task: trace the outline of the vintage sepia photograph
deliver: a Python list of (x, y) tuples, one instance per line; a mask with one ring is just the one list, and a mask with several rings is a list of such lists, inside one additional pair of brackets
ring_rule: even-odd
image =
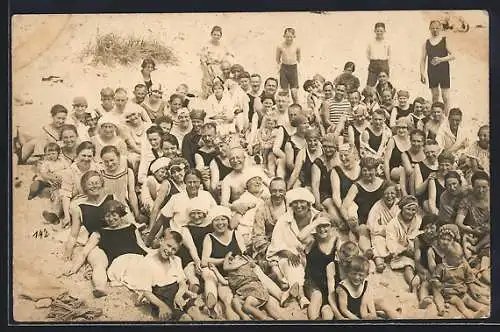
[(78, 323), (122, 322), (167, 323), (183, 321), (308, 321), (432, 319), (487, 319), (491, 315), (490, 210), (489, 12), (477, 10), (448, 11), (255, 12), (132, 14), (54, 14), (14, 15), (11, 19), (12, 136), (11, 309), (14, 323)]

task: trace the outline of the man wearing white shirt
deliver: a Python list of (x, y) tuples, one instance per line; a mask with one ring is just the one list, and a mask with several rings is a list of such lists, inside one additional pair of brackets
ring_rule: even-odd
[(439, 145), (443, 150), (447, 150), (458, 155), (460, 157), (461, 153), (466, 149), (469, 144), (464, 128), (461, 126), (462, 118), (462, 111), (458, 108), (452, 108), (449, 113), (448, 122), (443, 124), (438, 131), (436, 135), (436, 140)]

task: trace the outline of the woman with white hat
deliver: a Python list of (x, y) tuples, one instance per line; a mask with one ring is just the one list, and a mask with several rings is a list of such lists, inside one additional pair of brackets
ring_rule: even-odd
[(306, 248), (311, 244), (313, 240), (311, 232), (317, 226), (314, 222), (315, 217), (319, 212), (311, 208), (315, 201), (314, 197), (310, 191), (304, 188), (296, 188), (287, 192), (286, 197), (286, 201), (291, 209), (284, 215), (279, 218), (274, 228), (270, 244), (268, 248), (266, 257), (272, 264), (272, 270), (278, 277), (280, 283), (283, 288), (289, 287), (291, 296), (297, 298), (302, 309), (309, 304), (309, 300), (305, 297), (303, 288), (304, 282), (305, 265), (306, 261), (305, 256)]
[(116, 147), (119, 151), (122, 157), (126, 158), (127, 154), (127, 146), (125, 142), (118, 134), (118, 129), (120, 125), (119, 121), (117, 117), (110, 114), (105, 114), (98, 120), (97, 132), (98, 134), (96, 136), (92, 137), (90, 141), (95, 145), (96, 152), (95, 155), (99, 162), (101, 162), (100, 157), (101, 151), (104, 146), (111, 145)]
[(211, 209), (209, 219), (212, 223), (213, 231), (205, 236), (203, 243), (202, 257), (201, 260), (202, 274), (205, 284), (205, 296), (206, 304), (209, 310), (213, 311), (219, 297), (224, 305), (227, 318), (231, 320), (239, 320), (239, 315), (233, 310), (232, 305), (233, 294), (228, 286), (228, 282), (225, 278), (227, 273), (223, 270), (224, 257), (230, 252), (234, 255), (241, 255), (245, 250), (242, 239), (237, 236), (235, 231), (229, 228), (232, 213), (229, 208), (222, 206), (217, 206)]
[(161, 185), (164, 181), (168, 179), (168, 167), (170, 163), (171, 159), (164, 157), (159, 157), (151, 163), (150, 168), (152, 175), (149, 175), (143, 185), (141, 191), (141, 199), (144, 209), (150, 214), (157, 198), (158, 198)]

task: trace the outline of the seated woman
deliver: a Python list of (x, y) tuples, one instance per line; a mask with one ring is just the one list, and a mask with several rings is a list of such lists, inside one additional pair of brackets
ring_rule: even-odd
[(373, 250), (374, 260), (377, 272), (382, 273), (386, 266), (385, 261), (389, 256), (389, 254), (386, 243), (386, 229), (389, 222), (399, 214), (400, 210), (398, 206), (398, 194), (397, 185), (392, 182), (386, 182), (384, 186), (383, 197), (375, 203), (368, 214), (367, 224), (370, 234), (370, 239)]
[(118, 134), (118, 130), (120, 127), (120, 123), (116, 116), (109, 114), (105, 114), (99, 119), (98, 126), (98, 135), (91, 138), (91, 142), (94, 144), (96, 152), (96, 156), (99, 156), (96, 161), (101, 163), (100, 156), (102, 148), (109, 145), (116, 146), (123, 159), (126, 160), (128, 150), (125, 141)]
[(347, 131), (348, 143), (355, 146), (357, 152), (359, 155), (361, 143), (361, 136), (368, 126), (370, 122), (367, 119), (367, 112), (366, 108), (362, 107), (358, 107), (353, 113), (353, 121), (350, 122)]
[(385, 124), (385, 115), (383, 110), (379, 109), (374, 111), (370, 124), (366, 127), (365, 131), (361, 134), (360, 151), (360, 156), (363, 157), (368, 156), (374, 158), (383, 158), (386, 148), (388, 142), (392, 135), (391, 131)]
[(332, 191), (332, 201), (334, 208), (328, 211), (336, 221), (336, 224), (343, 224), (347, 227), (346, 221), (341, 214), (342, 203), (351, 187), (359, 178), (361, 173), (361, 169), (359, 163), (356, 159), (354, 146), (349, 144), (341, 144), (339, 147), (339, 163), (331, 170), (330, 179)]
[(99, 165), (94, 161), (95, 153), (95, 146), (90, 142), (83, 142), (78, 145), (76, 151), (77, 155), (75, 161), (71, 164), (69, 168), (64, 171), (62, 178), (61, 190), (60, 191), (64, 217), (62, 224), (63, 227), (70, 225), (70, 211), (74, 205), (77, 205), (78, 203), (85, 195), (80, 181), (84, 173), (91, 170), (95, 171), (100, 170)]
[(201, 263), (203, 244), (203, 240), (207, 234), (213, 232), (211, 221), (207, 219), (209, 207), (209, 205), (202, 197), (196, 197), (190, 201), (187, 207), (188, 223), (179, 229), (179, 232), (182, 236), (182, 245), (177, 254), (181, 259), (183, 268), (187, 279), (189, 290), (195, 293), (199, 293), (200, 289)]
[(19, 164), (26, 163), (31, 156), (38, 158), (39, 156), (43, 155), (44, 146), (51, 142), (60, 144), (61, 138), (61, 131), (68, 115), (68, 111), (64, 106), (57, 104), (51, 107), (50, 113), (52, 118), (52, 124), (42, 126), (40, 133), (35, 136), (35, 137), (28, 140), (21, 146), (21, 157), (18, 161)]
[[(369, 238), (369, 231), (366, 225), (369, 213), (375, 203), (384, 196), (384, 180), (375, 174), (379, 164), (377, 160), (371, 157), (367, 157), (360, 160), (361, 175), (359, 179), (351, 186), (342, 204), (341, 213), (342, 217), (347, 221), (351, 232), (358, 236), (360, 249), (367, 257), (372, 258), (373, 254)], [(357, 205), (357, 212), (354, 214), (354, 204)]]
[[(430, 214), (439, 214), (438, 208), (440, 205), (440, 200), (441, 196), (445, 190), (445, 180), (444, 178), (447, 173), (452, 170), (456, 170), (455, 155), (450, 152), (445, 150), (439, 155), (438, 160), (438, 167), (437, 171), (434, 176), (431, 177), (428, 182), (428, 200), (423, 202), (423, 207), (424, 211)], [(462, 183), (466, 183), (464, 178)]]
[[(184, 174), (183, 180), (185, 185), (185, 190), (174, 195), (173, 195), (162, 209), (160, 217), (155, 222), (147, 238), (146, 242), (148, 245), (152, 243), (160, 228), (166, 229), (170, 228), (174, 230), (178, 230), (188, 222), (186, 206), (187, 207), (192, 199), (199, 197), (203, 199), (207, 202), (209, 208), (215, 207), (216, 203), (210, 193), (201, 189), (201, 185), (202, 175), (197, 169), (189, 169)], [(172, 165), (170, 168), (172, 174)]]
[(286, 173), (288, 175), (284, 178), (287, 178), (289, 174), (291, 174), (294, 168), (298, 153), (301, 149), (305, 148), (307, 144), (305, 139), (305, 135), (309, 128), (309, 123), (307, 117), (302, 114), (298, 114), (295, 118), (294, 122), (296, 126), (296, 132), (292, 135), (290, 137), (289, 141), (285, 143), (284, 150), (286, 158), (285, 161)]
[(406, 119), (402, 118), (397, 120), (393, 128), (397, 134), (389, 139), (384, 156), (384, 173), (387, 181), (394, 181), (400, 185), (403, 195), (406, 194), (406, 185), (405, 187), (406, 180), (402, 162), (402, 154), (410, 148), (410, 139), (408, 135), (408, 125)]
[(291, 207), (290, 211), (280, 217), (276, 223), (272, 235), (271, 242), (267, 250), (266, 259), (271, 262), (271, 268), (282, 288), (290, 288), (290, 294), (298, 300), (301, 308), (305, 308), (309, 304), (309, 300), (305, 297), (303, 287), (305, 279), (304, 277), (306, 260), (305, 255), (306, 248), (311, 245), (313, 240), (311, 232), (316, 226), (314, 222), (316, 216), (319, 212), (313, 209), (314, 197), (306, 188), (296, 188), (287, 192), (286, 197), (286, 202)]
[(334, 203), (332, 200), (333, 194), (331, 176), (332, 172), (338, 164), (337, 146), (335, 138), (333, 134), (329, 133), (323, 137), (321, 142), (323, 153), (319, 157), (315, 159), (311, 168), (311, 191), (315, 197), (316, 203), (315, 208), (321, 211), (326, 210), (330, 215), (334, 216), (336, 212)]
[(394, 88), (392, 84), (389, 80), (389, 76), (387, 72), (381, 71), (378, 76), (377, 79), (377, 83), (375, 87), (376, 92), (378, 101), (379, 101), (379, 104), (382, 104), (384, 100), (382, 96), (383, 95), (383, 91), (388, 90), (390, 93), (390, 98), (393, 100), (396, 94), (396, 88)]
[(103, 162), (103, 166), (102, 175), (104, 179), (104, 185), (106, 193), (114, 194), (117, 200), (125, 206), (127, 213), (126, 220), (132, 223), (140, 222), (141, 225), (136, 224), (136, 226), (140, 228), (145, 225), (143, 224), (145, 217), (140, 213), (139, 204), (135, 188), (135, 179), (134, 174), (131, 168), (127, 167), (126, 163), (120, 158), (120, 153), (115, 146), (105, 146), (101, 151), (101, 159)]
[(445, 188), (444, 192), (440, 195), (439, 212), (439, 224), (449, 224), (455, 222), (459, 204), (462, 200), (466, 194), (466, 189), (462, 185), (462, 177), (458, 172), (454, 171), (450, 171), (444, 176)]
[[(185, 187), (184, 178), (186, 171), (189, 167), (188, 162), (183, 158), (178, 157), (170, 159), (168, 167), (169, 178), (161, 182), (160, 187), (150, 214), (149, 223), (150, 231), (158, 218), (160, 212), (171, 198), (174, 195), (185, 191)], [(148, 241), (146, 241), (147, 245)]]
[(234, 103), (229, 94), (225, 89), (224, 85), (220, 80), (216, 79), (212, 87), (213, 94), (209, 96), (206, 102), (206, 107), (207, 117), (206, 122), (216, 122), (218, 130), (221, 135), (231, 135), (236, 133), (235, 121), (235, 112), (236, 108)]
[(287, 189), (290, 189), (298, 187), (302, 187), (311, 188), (311, 178), (312, 166), (316, 159), (320, 157), (323, 153), (320, 141), (319, 142), (320, 135), (318, 131), (314, 129), (310, 129), (305, 133), (306, 146), (299, 151), (295, 159), (294, 167), (287, 184)]
[(127, 274), (127, 269), (132, 269), (137, 266), (146, 254), (147, 249), (142, 240), (140, 233), (134, 225), (127, 222), (123, 218), (127, 213), (124, 205), (116, 200), (107, 200), (102, 207), (103, 222), (102, 227), (95, 229), (90, 236), (88, 241), (83, 250), (75, 259), (71, 268), (68, 274), (75, 274), (92, 252), (95, 260), (92, 273), (92, 280), (95, 287), (93, 293), (95, 297), (101, 297), (106, 296), (106, 288), (108, 277), (112, 281), (121, 281), (122, 277)]
[(154, 122), (158, 118), (164, 115), (164, 111), (166, 104), (162, 97), (163, 93), (161, 84), (154, 84), (151, 88), (151, 92), (147, 95), (144, 101), (141, 105), (147, 112), (151, 121)]
[(77, 129), (72, 125), (64, 125), (61, 132), (61, 138), (62, 142), (61, 151), (61, 157), (68, 161), (70, 164), (74, 162), (76, 158), (77, 152), (76, 154), (76, 149), (81, 140), (78, 136)]
[(164, 181), (168, 181), (169, 176), (168, 171), (168, 167), (170, 163), (171, 159), (164, 157), (159, 157), (152, 162), (150, 166), (150, 172), (153, 174), (148, 176), (142, 187), (141, 192), (141, 202), (143, 207), (148, 215), (150, 215), (160, 192), (161, 185)]
[(236, 254), (242, 254), (245, 250), (242, 239), (238, 239), (235, 232), (229, 228), (230, 219), (232, 214), (229, 208), (220, 206), (211, 209), (209, 218), (212, 222), (213, 232), (205, 236), (203, 243), (202, 257), (201, 261), (202, 275), (205, 285), (205, 294), (206, 304), (209, 309), (213, 311), (219, 297), (222, 302), (227, 319), (238, 321), (239, 317), (233, 309), (232, 304), (233, 295), (226, 279), (227, 273), (223, 268), (224, 258), (229, 253)]
[(387, 248), (392, 257), (390, 264), (392, 270), (404, 269), (404, 279), (410, 287), (410, 292), (416, 290), (421, 281), (418, 275), (415, 271), (414, 252), (415, 252), (414, 239), (418, 236), (421, 223), (421, 216), (417, 214), (419, 208), (417, 199), (413, 196), (409, 195), (404, 197), (399, 201), (398, 205), (401, 211), (398, 215), (389, 222), (386, 228), (386, 240)]
[(212, 160), (209, 165), (210, 171), (210, 190), (213, 194), (217, 201), (220, 199), (220, 187), (221, 183), (224, 179), (232, 170), (229, 160), (230, 146), (230, 136), (224, 136), (216, 138), (215, 142), (217, 154)]
[(137, 113), (135, 109), (131, 108), (127, 108), (124, 112), (124, 116), (126, 120), (125, 124), (122, 128), (122, 132), (120, 134), (123, 138), (127, 146), (127, 161), (129, 165), (134, 171), (134, 174), (138, 172), (141, 154), (141, 146), (143, 141), (146, 140), (146, 131), (150, 124), (146, 124), (141, 118), (139, 113)]
[(304, 288), (306, 296), (309, 298), (308, 315), (309, 320), (316, 320), (320, 319), (320, 312), (322, 320), (332, 320), (334, 316), (328, 300), (328, 295), (335, 291), (335, 281), (332, 277), (334, 268), (337, 246), (337, 238), (333, 232), (332, 223), (328, 214), (321, 214), (315, 220), (316, 228), (313, 232), (315, 240), (306, 256), (305, 280)]

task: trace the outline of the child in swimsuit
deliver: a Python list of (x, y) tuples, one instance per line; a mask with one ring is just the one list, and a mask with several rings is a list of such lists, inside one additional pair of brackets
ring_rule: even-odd
[(438, 315), (443, 316), (446, 311), (446, 303), (453, 305), (468, 319), (478, 318), (486, 316), (488, 313), (486, 306), (476, 301), (469, 293), (476, 294), (474, 288), (475, 277), (472, 269), (464, 258), (463, 250), (459, 243), (453, 241), (445, 251), (443, 263), (437, 265), (430, 282), (433, 288), (434, 300), (438, 309)]
[(337, 286), (336, 291), (340, 312), (349, 319), (376, 319), (375, 305), (372, 293), (368, 287), (369, 261), (363, 256), (354, 256), (350, 262), (347, 272), (346, 278), (342, 279)]
[(277, 66), (279, 66), (280, 82), (281, 89), (285, 91), (291, 90), (292, 99), (294, 103), (298, 103), (298, 76), (297, 65), (301, 59), (301, 48), (293, 44), (295, 37), (295, 29), (291, 28), (286, 28), (284, 32), (284, 37), (285, 41), (277, 47), (276, 56), (276, 60)]
[(224, 258), (223, 268), (227, 273), (227, 278), (229, 286), (235, 295), (234, 295), (232, 303), (233, 308), (243, 320), (251, 320), (250, 315), (259, 320), (265, 320), (269, 318), (260, 310), (261, 306), (265, 309), (266, 313), (276, 320), (282, 319), (279, 314), (279, 306), (277, 300), (269, 295), (268, 291), (262, 283), (257, 275), (254, 271), (256, 264), (250, 257), (238, 255), (233, 256), (231, 251)]

